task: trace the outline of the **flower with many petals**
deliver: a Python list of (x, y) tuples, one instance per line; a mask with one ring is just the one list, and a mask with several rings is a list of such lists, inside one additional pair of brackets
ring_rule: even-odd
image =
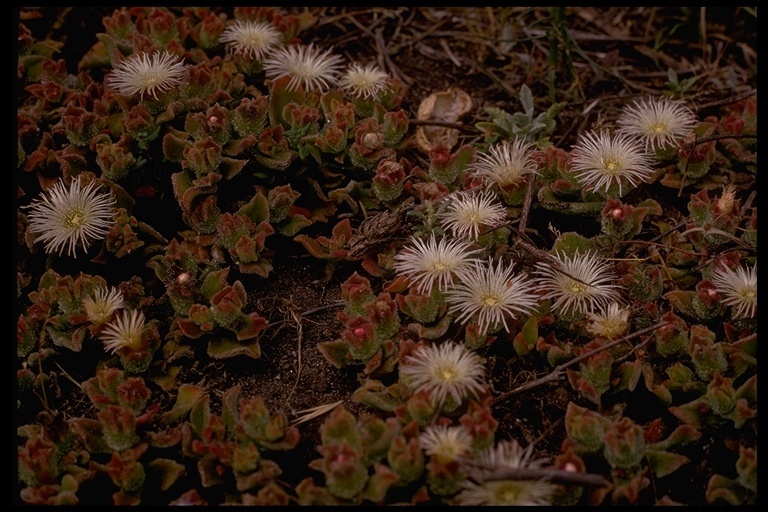
[(634, 187), (639, 183), (647, 181), (654, 173), (650, 160), (649, 155), (636, 138), (623, 134), (611, 135), (606, 130), (599, 133), (589, 132), (582, 135), (571, 151), (572, 161), (572, 171), (582, 186), (586, 186), (596, 191), (603, 189), (606, 194), (611, 186), (618, 186), (618, 196), (622, 195), (623, 188), (627, 185)]
[(513, 265), (504, 265), (500, 260), (495, 267), (490, 260), (486, 263), (478, 262), (462, 272), (458, 283), (447, 290), (446, 297), (451, 312), (459, 314), (458, 321), (465, 323), (471, 319), (476, 318), (480, 332), (485, 334), (495, 332), (503, 326), (509, 332), (507, 317), (515, 318), (520, 315), (529, 315), (538, 306), (538, 297), (535, 284), (523, 275), (513, 276)]
[(123, 297), (117, 288), (113, 287), (109, 288), (105, 287), (99, 287), (94, 291), (93, 295), (86, 296), (83, 300), (83, 307), (90, 322), (97, 326), (101, 325), (111, 320), (113, 312), (123, 307)]
[(105, 350), (114, 354), (122, 348), (127, 347), (131, 349), (141, 349), (143, 332), (145, 325), (145, 318), (143, 312), (136, 310), (129, 311), (123, 310), (122, 315), (119, 316), (105, 328), (100, 337), (104, 344)]
[(711, 280), (719, 293), (723, 296), (723, 303), (732, 307), (736, 318), (755, 318), (757, 306), (757, 264), (750, 268), (741, 266), (734, 269), (727, 267), (719, 267), (713, 272)]
[(283, 34), (271, 23), (263, 21), (252, 21), (236, 20), (225, 28), (220, 37), (220, 42), (225, 44), (228, 51), (234, 54), (239, 54), (247, 58), (259, 61), (263, 60), (282, 40)]
[(288, 90), (293, 90), (302, 88), (306, 91), (315, 90), (325, 90), (337, 84), (339, 71), (343, 59), (338, 55), (332, 54), (332, 49), (321, 51), (312, 44), (307, 46), (299, 45), (292, 45), (279, 48), (270, 54), (263, 62), (263, 68), (267, 77), (273, 79), (284, 77), (289, 77)]
[(114, 223), (113, 219), (115, 200), (111, 193), (100, 194), (98, 182), (92, 181), (83, 187), (79, 178), (74, 178), (68, 188), (61, 179), (56, 182), (47, 194), (28, 205), (29, 232), (38, 236), (36, 240), (44, 243), (46, 252), (62, 254), (66, 253), (74, 257), (78, 244), (86, 252), (93, 241), (103, 239)]
[(429, 425), (419, 437), (419, 443), (426, 454), (444, 461), (454, 461), (469, 454), (472, 448), (472, 437), (463, 426)]
[(581, 255), (578, 251), (571, 257), (559, 252), (555, 255), (558, 265), (548, 262), (541, 262), (536, 265), (537, 284), (540, 291), (544, 293), (541, 299), (554, 299), (553, 309), (562, 313), (586, 314), (607, 307), (609, 303), (618, 300), (620, 287), (615, 276), (602, 258), (588, 251)]
[(485, 186), (489, 188), (494, 185), (502, 188), (510, 185), (519, 183), (524, 176), (538, 173), (536, 163), (533, 157), (533, 145), (520, 138), (515, 138), (514, 142), (504, 141), (490, 147), (488, 152), (477, 155), (477, 160), (467, 166), (467, 171), (474, 171), (475, 176), (483, 179)]
[(503, 224), (507, 216), (506, 208), (497, 202), (494, 194), (488, 190), (478, 193), (467, 191), (453, 194), (446, 210), (438, 216), (447, 229), (456, 237), (476, 240), (481, 235), (483, 230), (495, 228)]
[(341, 77), (339, 81), (339, 86), (350, 94), (356, 98), (369, 99), (375, 99), (380, 93), (386, 89), (389, 81), (389, 75), (378, 68), (375, 64), (371, 64), (364, 66), (358, 63), (353, 63), (347, 69)]
[(149, 54), (145, 52), (133, 55), (120, 61), (109, 75), (105, 79), (106, 85), (115, 89), (121, 94), (127, 96), (139, 95), (142, 100), (145, 94), (157, 99), (157, 94), (167, 91), (179, 85), (183, 80), (188, 69), (181, 58), (166, 51)]
[(399, 274), (404, 276), (415, 285), (419, 293), (430, 294), (435, 283), (440, 291), (445, 291), (452, 282), (456, 274), (476, 260), (474, 256), (480, 249), (470, 249), (469, 244), (463, 241), (442, 237), (438, 242), (433, 231), (428, 241), (415, 237), (411, 237), (411, 244), (395, 255), (394, 269)]
[(606, 308), (599, 312), (588, 312), (587, 316), (590, 322), (587, 329), (591, 334), (608, 338), (615, 338), (624, 334), (628, 328), (629, 309), (621, 306), (616, 302), (611, 302)]
[(422, 345), (416, 350), (415, 354), (406, 356), (404, 363), (400, 367), (400, 375), (405, 384), (415, 392), (426, 391), (430, 396), (435, 407), (441, 407), (449, 401), (448, 408), (452, 410), (459, 405), (466, 399), (481, 394), (485, 389), (484, 378), (485, 368), (481, 357), (463, 345), (449, 341), (438, 345)]
[(470, 477), (462, 483), (463, 489), (455, 498), (458, 505), (477, 506), (485, 505), (498, 506), (525, 506), (550, 505), (558, 486), (543, 478), (539, 479), (518, 479), (495, 476), (490, 479), (494, 473), (510, 470), (540, 469), (546, 463), (546, 459), (532, 459), (532, 444), (524, 449), (515, 441), (502, 441), (495, 447), (479, 455), (474, 461), (478, 464), (469, 465)]
[(655, 150), (662, 149), (691, 134), (697, 123), (696, 115), (682, 102), (663, 97), (644, 101), (635, 101), (633, 105), (625, 107), (617, 121), (620, 133), (640, 138), (645, 144), (646, 149)]

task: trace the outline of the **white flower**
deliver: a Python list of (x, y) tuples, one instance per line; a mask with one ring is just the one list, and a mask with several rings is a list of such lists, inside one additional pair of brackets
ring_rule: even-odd
[(466, 455), (471, 451), (472, 445), (472, 438), (463, 426), (429, 425), (419, 437), (419, 443), (426, 454), (446, 461), (456, 460)]
[(494, 268), (490, 258), (487, 264), (478, 262), (461, 273), (459, 282), (447, 290), (446, 299), (450, 307), (450, 312), (459, 314), (458, 321), (465, 323), (473, 317), (477, 318), (478, 326), (481, 333), (495, 332), (503, 325), (508, 333), (507, 315), (515, 318), (519, 315), (528, 315), (538, 306), (538, 297), (535, 284), (523, 275), (512, 276), (513, 265), (504, 266), (500, 260)]
[(591, 132), (582, 135), (571, 151), (572, 161), (572, 171), (582, 186), (587, 186), (595, 190), (603, 188), (606, 193), (611, 185), (618, 185), (620, 197), (622, 194), (622, 187), (628, 184), (633, 188), (640, 182), (647, 181), (655, 171), (650, 165), (649, 155), (642, 146), (637, 139), (623, 134), (612, 136), (605, 130), (598, 134)]
[(251, 59), (261, 61), (282, 41), (283, 35), (273, 24), (262, 21), (250, 21), (236, 20), (235, 22), (227, 26), (223, 31), (220, 37), (220, 42), (225, 44), (228, 52), (240, 54)]
[(470, 467), (470, 474), (471, 478), (462, 482), (463, 490), (455, 497), (457, 504), (472, 506), (484, 505), (499, 506), (525, 506), (550, 505), (557, 486), (545, 479), (531, 480), (516, 480), (511, 478), (488, 480), (494, 471), (500, 471), (506, 469), (539, 469), (546, 463), (545, 459), (532, 459), (532, 444), (524, 449), (515, 441), (508, 442), (502, 441), (494, 448), (480, 454), (475, 461), (480, 465)]
[(354, 63), (347, 68), (339, 81), (339, 86), (357, 98), (371, 99), (375, 99), (377, 95), (386, 89), (389, 81), (389, 75), (381, 70), (374, 64), (370, 64), (364, 67), (358, 63)]
[(621, 306), (616, 302), (611, 302), (606, 308), (598, 313), (590, 312), (586, 314), (590, 321), (587, 329), (591, 334), (608, 338), (615, 338), (622, 335), (626, 332), (628, 327), (629, 309)]
[(82, 188), (79, 178), (74, 178), (68, 188), (61, 179), (56, 182), (47, 194), (35, 200), (25, 208), (29, 209), (29, 233), (40, 235), (35, 239), (45, 243), (45, 251), (49, 253), (55, 252), (61, 254), (67, 253), (74, 257), (78, 243), (86, 251), (94, 240), (103, 239), (114, 223), (113, 216), (115, 201), (111, 194), (98, 194), (98, 183), (93, 181)]
[(757, 304), (757, 264), (750, 268), (738, 266), (735, 270), (727, 267), (719, 267), (713, 272), (711, 280), (716, 287), (717, 291), (723, 296), (723, 303), (734, 308), (735, 317), (740, 318), (754, 318), (756, 314)]
[(645, 144), (646, 150), (653, 150), (662, 149), (676, 142), (677, 139), (683, 138), (692, 133), (697, 124), (697, 119), (693, 112), (680, 101), (677, 101), (664, 97), (642, 101), (635, 101), (633, 106), (626, 106), (617, 121), (620, 133), (640, 138)]
[(105, 287), (99, 287), (94, 291), (93, 295), (86, 296), (83, 300), (83, 307), (90, 322), (97, 326), (108, 322), (115, 311), (123, 307), (123, 297), (117, 288), (113, 287), (109, 288)]
[(307, 46), (294, 45), (282, 47), (274, 51), (263, 63), (263, 68), (267, 77), (274, 79), (285, 77), (291, 77), (287, 89), (292, 90), (302, 87), (307, 91), (312, 90), (325, 90), (336, 84), (338, 79), (337, 75), (343, 59), (337, 55), (333, 55), (331, 49), (321, 52), (311, 44)]
[(131, 311), (123, 310), (122, 315), (116, 317), (116, 319), (105, 328), (100, 337), (105, 346), (105, 350), (113, 354), (123, 347), (129, 347), (135, 349), (140, 348), (142, 343), (142, 333), (145, 326), (145, 319), (144, 315), (141, 311), (135, 310)]
[(459, 238), (468, 238), (472, 240), (477, 240), (481, 233), (481, 229), (495, 228), (503, 224), (507, 216), (506, 208), (498, 202), (494, 204), (496, 198), (493, 192), (487, 190), (480, 193), (466, 192), (454, 193), (447, 208), (439, 217), (447, 229), (455, 236)]
[(567, 312), (585, 314), (606, 307), (610, 302), (618, 300), (620, 287), (615, 276), (602, 258), (589, 252), (581, 254), (577, 251), (572, 258), (563, 253), (559, 253), (554, 257), (558, 260), (560, 269), (548, 262), (541, 262), (536, 265), (535, 274), (539, 276), (537, 283), (539, 288), (544, 294), (542, 299), (555, 299), (552, 306), (554, 310), (563, 313)]
[(151, 54), (141, 53), (133, 55), (120, 61), (110, 74), (105, 79), (105, 84), (117, 90), (121, 94), (127, 96), (139, 95), (143, 101), (145, 93), (157, 100), (157, 93), (167, 91), (180, 84), (185, 76), (187, 68), (180, 57), (166, 51)]
[(400, 366), (400, 375), (406, 385), (415, 392), (426, 391), (430, 396), (435, 407), (442, 407), (448, 398), (452, 401), (451, 405), (455, 407), (461, 404), (465, 398), (482, 393), (485, 388), (484, 379), (485, 368), (481, 357), (464, 346), (451, 341), (436, 345), (424, 345), (417, 349), (416, 354), (406, 356), (404, 364)]
[(491, 146), (488, 153), (478, 154), (477, 160), (467, 166), (467, 171), (474, 171), (476, 176), (484, 179), (485, 186), (489, 188), (494, 185), (503, 187), (517, 183), (527, 174), (537, 174), (536, 162), (533, 157), (532, 144), (526, 142), (525, 139), (515, 138), (514, 142), (504, 141), (502, 143)]
[(407, 277), (420, 293), (429, 294), (436, 282), (440, 291), (445, 291), (453, 280), (456, 273), (475, 261), (474, 255), (479, 249), (471, 250), (468, 243), (443, 237), (438, 242), (433, 231), (428, 242), (416, 237), (411, 237), (411, 246), (405, 248), (395, 255), (394, 269), (397, 273)]

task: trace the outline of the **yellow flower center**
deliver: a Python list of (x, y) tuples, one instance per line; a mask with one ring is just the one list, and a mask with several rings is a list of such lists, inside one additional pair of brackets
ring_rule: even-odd
[(649, 126), (649, 131), (654, 134), (659, 134), (666, 133), (668, 130), (668, 126), (664, 123), (661, 122), (657, 122), (652, 124)]
[(606, 171), (611, 174), (614, 175), (618, 174), (621, 170), (621, 164), (618, 160), (613, 158), (610, 158), (605, 160), (603, 164)]
[(68, 228), (79, 229), (84, 223), (84, 212), (80, 209), (73, 209), (69, 211), (64, 219), (64, 225)]
[(468, 224), (472, 224), (476, 223), (480, 221), (480, 216), (478, 212), (474, 211), (469, 211), (471, 212), (467, 212), (464, 216), (464, 221)]
[(144, 82), (145, 86), (150, 87), (157, 85), (161, 83), (161, 78), (158, 74), (154, 73), (149, 73), (144, 76)]
[(745, 290), (742, 294), (742, 296), (745, 300), (752, 301), (756, 299), (756, 295), (757, 295), (755, 290)]
[(442, 368), (437, 371), (438, 375), (444, 382), (448, 382), (453, 380), (456, 378), (457, 374), (453, 368), (447, 367), (449, 368)]
[(262, 46), (265, 41), (265, 37), (260, 34), (249, 34), (243, 37), (242, 44), (252, 47), (257, 48)]
[(571, 294), (576, 295), (580, 295), (584, 293), (589, 288), (586, 284), (573, 280), (569, 280), (565, 287)]
[(500, 301), (498, 297), (493, 295), (485, 295), (481, 296), (480, 301), (487, 306), (491, 307), (496, 305), (500, 303)]

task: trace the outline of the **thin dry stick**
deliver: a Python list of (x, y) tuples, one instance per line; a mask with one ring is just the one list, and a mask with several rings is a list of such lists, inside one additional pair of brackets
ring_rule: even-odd
[(285, 399), (285, 403), (287, 404), (292, 396), (299, 382), (302, 368), (301, 354), (302, 346), (301, 348), (303, 333), (303, 327), (300, 316), (296, 314), (295, 310), (290, 310), (290, 314), (294, 323), (296, 324), (297, 342), (297, 373), (295, 381), (288, 395)]
[(754, 139), (758, 138), (756, 134), (742, 134), (738, 135), (734, 134), (735, 135), (720, 135), (695, 139), (695, 140), (682, 146), (680, 150), (691, 150), (697, 146), (704, 143), (715, 141), (730, 139)]
[(519, 219), (518, 228), (519, 232), (524, 233), (526, 228), (527, 223), (527, 219), (531, 208), (533, 191), (533, 187), (535, 180), (532, 176), (530, 176), (527, 184), (526, 193), (520, 215)]
[(565, 369), (579, 362), (588, 358), (597, 353), (605, 350), (636, 337), (652, 332), (659, 328), (670, 325), (670, 322), (660, 322), (658, 323), (612, 341), (583, 354), (558, 366), (548, 374), (543, 377), (527, 383), (509, 391), (501, 394), (493, 399), (492, 403), (497, 403), (521, 392), (529, 390), (544, 384), (556, 381), (562, 378), (564, 373)]
[(720, 100), (697, 106), (697, 110), (709, 109), (714, 107), (718, 107), (727, 105), (737, 103), (749, 97), (757, 94), (757, 91), (754, 89), (744, 94), (733, 98), (727, 98), (723, 100)]
[(374, 38), (376, 43), (379, 54), (383, 56), (387, 68), (391, 74), (405, 83), (405, 84), (410, 86), (414, 81), (414, 79), (407, 75), (395, 65), (395, 63), (391, 60), (390, 53), (383, 37), (383, 29), (379, 28), (375, 32)]
[(420, 125), (435, 126), (439, 126), (451, 128), (468, 131), (476, 131), (471, 127), (467, 127), (464, 123), (460, 122), (451, 122), (435, 120), (415, 119), (416, 118), (408, 120), (409, 125), (419, 126)]

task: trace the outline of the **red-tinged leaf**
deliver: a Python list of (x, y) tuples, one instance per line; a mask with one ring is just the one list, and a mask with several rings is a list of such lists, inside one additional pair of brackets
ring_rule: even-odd
[(408, 281), (406, 277), (399, 274), (395, 279), (384, 287), (383, 291), (390, 293), (404, 293), (408, 288)]
[(348, 345), (344, 340), (331, 341), (321, 342), (316, 345), (327, 361), (337, 368), (340, 369), (356, 361), (350, 356)]
[(220, 172), (225, 179), (230, 179), (239, 173), (248, 162), (248, 160), (240, 160), (224, 156), (218, 168)]
[(399, 481), (399, 477), (386, 465), (376, 462), (374, 465), (374, 474), (371, 475), (363, 492), (363, 498), (369, 500), (374, 503), (381, 503), (384, 499), (389, 489)]
[(698, 429), (703, 425), (703, 421), (702, 408), (708, 408), (707, 404), (701, 399), (697, 399), (693, 401), (679, 406), (669, 407), (668, 411), (680, 420)]
[(525, 323), (522, 328), (521, 333), (525, 341), (528, 345), (532, 347), (537, 341), (539, 337), (538, 330), (538, 326), (539, 324), (537, 315), (532, 315)]
[(227, 278), (230, 268), (226, 267), (220, 270), (210, 272), (206, 277), (202, 285), (200, 290), (205, 297), (209, 300), (218, 292), (228, 286), (227, 283)]
[(164, 458), (158, 458), (148, 463), (149, 468), (160, 474), (160, 487), (163, 491), (167, 490), (182, 476), (186, 474), (186, 470), (185, 466), (173, 460)]
[(349, 218), (345, 218), (334, 226), (332, 230), (332, 235), (333, 239), (342, 243), (348, 241), (352, 236), (352, 230), (350, 220)]
[(169, 505), (174, 506), (206, 506), (207, 502), (201, 497), (196, 489), (191, 489), (180, 496), (175, 500), (169, 502)]
[(361, 263), (361, 265), (366, 272), (375, 277), (382, 277), (382, 270), (375, 259), (370, 255), (365, 255)]
[(658, 442), (651, 445), (654, 449), (661, 450), (667, 450), (676, 446), (681, 446), (695, 442), (699, 440), (702, 434), (692, 425), (682, 425), (677, 428), (664, 440)]
[(646, 457), (650, 465), (651, 470), (656, 477), (662, 478), (672, 473), (691, 460), (686, 457), (678, 454), (660, 450), (647, 449), (646, 452)]
[(163, 137), (162, 144), (163, 155), (168, 161), (179, 163), (184, 159), (183, 153), (185, 148), (190, 145), (188, 141), (178, 136), (174, 132), (169, 132)]
[(190, 384), (183, 384), (179, 386), (177, 397), (172, 409), (163, 416), (163, 420), (167, 423), (178, 421), (183, 417), (199, 402), (206, 390), (202, 387)]
[(711, 504), (721, 500), (731, 505), (738, 506), (743, 504), (746, 498), (746, 490), (735, 481), (718, 474), (714, 474), (710, 479), (708, 483), (705, 495), (707, 502)]
[(328, 238), (320, 236), (316, 240), (304, 234), (299, 234), (294, 237), (294, 241), (300, 242), (311, 255), (319, 259), (328, 259), (330, 255), (328, 249)]
[(522, 357), (528, 355), (535, 345), (530, 344), (526, 341), (522, 332), (517, 333), (512, 342), (513, 347), (518, 355)]
[(255, 359), (259, 359), (261, 355), (260, 346), (258, 340), (253, 341), (245, 344), (228, 339), (218, 339), (209, 341), (207, 349), (207, 354), (214, 359), (226, 359), (239, 356), (246, 356)]
[(182, 439), (182, 434), (181, 430), (177, 428), (174, 428), (170, 430), (162, 432), (157, 432), (147, 431), (146, 433), (149, 439), (149, 443), (151, 447), (160, 448), (169, 448), (180, 443)]

